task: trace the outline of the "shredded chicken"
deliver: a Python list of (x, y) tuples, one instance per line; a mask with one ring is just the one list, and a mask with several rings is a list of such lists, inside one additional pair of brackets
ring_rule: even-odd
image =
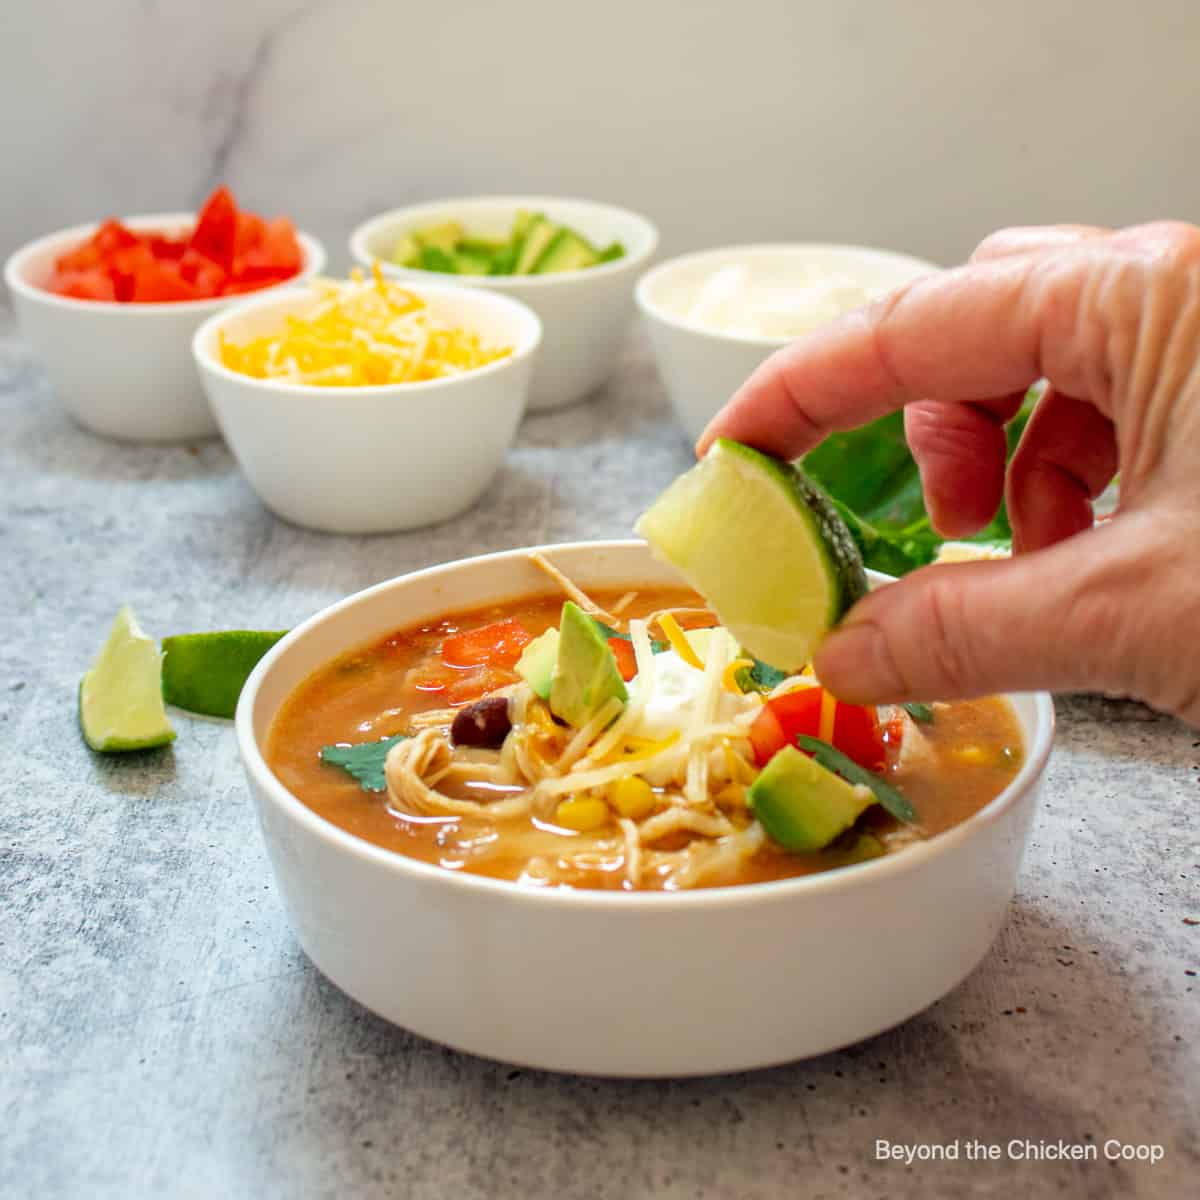
[(468, 816), (485, 815), (495, 818), (516, 816), (530, 811), (531, 795), (524, 790), (490, 803), (449, 797), (432, 786), (429, 780), (443, 781), (452, 770), (478, 780), (482, 777), (486, 764), (454, 764), (451, 744), (439, 730), (428, 729), (413, 737), (396, 743), (389, 752), (385, 764), (385, 776), (390, 800), (394, 809), (420, 816)]
[(653, 843), (674, 834), (687, 833), (713, 838), (721, 837), (735, 832), (735, 828), (727, 817), (718, 813), (707, 813), (695, 808), (674, 805), (647, 819), (638, 827), (640, 840), (644, 844)]

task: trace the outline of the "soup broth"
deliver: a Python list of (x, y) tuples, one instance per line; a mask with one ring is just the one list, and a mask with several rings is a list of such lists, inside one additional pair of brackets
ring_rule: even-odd
[[(535, 885), (634, 890), (758, 883), (835, 869), (861, 859), (862, 834), (881, 853), (892, 853), (956, 826), (983, 807), (1013, 779), (1022, 759), (1021, 734), (1009, 702), (995, 697), (932, 706), (932, 720), (916, 722), (898, 710), (881, 710), (882, 743), (887, 757), (879, 773), (909, 799), (919, 819), (903, 825), (877, 805), (869, 808), (849, 834), (817, 853), (794, 853), (763, 836), (744, 801), (711, 810), (741, 837), (757, 832), (752, 851), (739, 853), (735, 863), (689, 874), (678, 869), (689, 847), (704, 837), (697, 829), (680, 828), (639, 847), (628, 820), (613, 818), (595, 829), (566, 828), (554, 816), (563, 809), (510, 811), (529, 790), (527, 782), (496, 777), (496, 750), (447, 750), (456, 768), (428, 772), (440, 796), (470, 802), (463, 813), (420, 813), (398, 803), (394, 791), (370, 792), (344, 771), (322, 760), (321, 748), (414, 733), (427, 718), (430, 744), (440, 752), (452, 714), (485, 696), (521, 685), (514, 663), (518, 648), (559, 623), (564, 600), (559, 593), (534, 595), (469, 610), (398, 632), (337, 658), (314, 673), (284, 703), (270, 731), (266, 752), (273, 771), (290, 791), (322, 818), (373, 844), (440, 867)], [(606, 611), (619, 611), (621, 623), (668, 609), (677, 611), (681, 628), (712, 626), (699, 597), (681, 588), (598, 589), (591, 597)], [(486, 630), (500, 648), (472, 649), (471, 631)], [(547, 737), (560, 749), (571, 733), (547, 722)]]

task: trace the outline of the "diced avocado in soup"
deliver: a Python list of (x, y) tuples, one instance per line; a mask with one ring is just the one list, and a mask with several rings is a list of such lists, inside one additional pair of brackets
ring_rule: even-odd
[[(715, 624), (698, 597), (686, 590), (639, 586), (635, 580), (627, 588), (599, 590), (563, 605), (562, 593), (539, 594), (444, 617), (355, 649), (353, 673), (337, 659), (314, 673), (285, 701), (268, 737), (268, 759), (281, 781), (320, 816), (377, 845), (436, 865), (536, 886), (652, 890), (754, 884), (832, 870), (894, 852), (964, 822), (1008, 784), (1021, 762), (1022, 746), (1015, 714), (1000, 697), (937, 705), (912, 717), (901, 708), (865, 709), (834, 702), (810, 676), (777, 677), (765, 688), (731, 636), (678, 637)], [(368, 790), (339, 763), (354, 759), (343, 750), (322, 761), (321, 748), (380, 742), (389, 738), (383, 792)], [(891, 795), (893, 811), (913, 814), (909, 823), (875, 801)], [(654, 614), (671, 614), (670, 629), (647, 621)], [(828, 747), (814, 759), (800, 747)], [(845, 763), (850, 780), (828, 766)]]

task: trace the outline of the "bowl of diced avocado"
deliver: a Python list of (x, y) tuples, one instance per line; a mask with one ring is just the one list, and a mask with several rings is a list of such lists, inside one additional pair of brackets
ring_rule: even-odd
[(352, 233), (349, 248), (355, 261), (399, 280), (429, 280), (431, 273), (446, 282), (503, 292), (527, 304), (542, 320), (544, 333), (540, 359), (535, 369), (529, 408), (544, 411), (574, 403), (598, 391), (614, 367), (634, 313), (633, 286), (657, 247), (658, 231), (648, 219), (628, 210), (596, 202), (541, 196), (493, 196), (442, 200), (393, 210), (367, 221)]

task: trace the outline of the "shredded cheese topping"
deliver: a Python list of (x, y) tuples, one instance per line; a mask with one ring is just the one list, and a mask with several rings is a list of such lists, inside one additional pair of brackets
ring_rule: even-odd
[(669, 611), (657, 615), (657, 622), (671, 646), (683, 661), (694, 668), (701, 671), (705, 669), (704, 664), (691, 646), (676, 618)]
[(286, 317), (283, 330), (237, 345), (220, 335), (220, 360), (230, 370), (257, 378), (328, 387), (353, 387), (427, 381), (462, 374), (512, 354), (512, 347), (490, 346), (475, 332), (437, 320), (419, 295), (384, 279), (376, 263), (372, 280), (356, 268), (349, 281), (318, 280), (313, 283), (314, 301), (308, 312)]

